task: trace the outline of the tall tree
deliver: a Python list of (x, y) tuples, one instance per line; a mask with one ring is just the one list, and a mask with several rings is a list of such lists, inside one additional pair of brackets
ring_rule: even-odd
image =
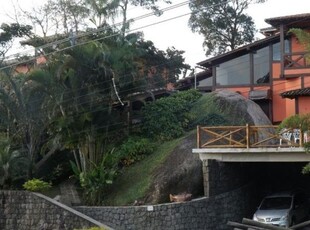
[(35, 29), (36, 29), (36, 33), (44, 38), (51, 35), (58, 34), (68, 34), (71, 29), (76, 32), (80, 29), (85, 29), (87, 24), (86, 20), (89, 16), (89, 10), (84, 3), (83, 0), (48, 0), (45, 4), (33, 7), (30, 11), (26, 11), (21, 9), (21, 16), (23, 20), (29, 20), (32, 24)]
[(117, 14), (117, 11), (119, 0), (84, 0), (86, 4), (89, 8), (91, 10), (90, 19), (93, 24), (97, 27), (101, 27), (105, 24), (107, 24), (107, 20), (110, 19), (114, 19)]
[(5, 56), (5, 55), (12, 46), (14, 38), (20, 38), (25, 36), (29, 36), (32, 34), (31, 29), (32, 31), (32, 27), (28, 25), (22, 25), (18, 23), (13, 23), (9, 24), (3, 23), (0, 28), (0, 62), (2, 61)]
[(168, 83), (175, 83), (181, 73), (191, 67), (183, 62), (185, 61), (183, 55), (184, 51), (177, 50), (174, 48), (169, 48), (165, 51), (159, 49), (155, 47), (153, 41), (145, 40), (142, 33), (132, 33), (126, 35), (124, 39), (122, 39), (122, 35), (105, 40), (111, 50), (110, 55), (111, 65), (117, 80), (118, 85), (120, 88), (120, 95), (124, 97), (131, 93), (139, 91), (146, 91), (161, 87), (166, 87)]
[(1, 104), (0, 108), (1, 120), (1, 130), (7, 129), (9, 139), (13, 146), (19, 150), (28, 161), (28, 167), (27, 176), (31, 179), (33, 171), (33, 167), (39, 156), (40, 148), (45, 132), (47, 122), (46, 121), (47, 117), (44, 110), (41, 107), (43, 101), (43, 97), (42, 91), (38, 91), (31, 80), (28, 79), (26, 75), (22, 74), (18, 75), (13, 78), (1, 72), (1, 79), (0, 98)]
[(172, 3), (168, 0), (85, 0), (85, 1), (93, 12), (91, 20), (98, 27), (100, 27), (108, 22), (106, 21), (110, 19), (114, 20), (115, 18), (120, 16), (122, 21), (122, 25), (120, 30), (124, 39), (125, 33), (129, 26), (130, 21), (127, 18), (128, 8), (130, 5), (135, 7), (139, 6), (145, 9), (152, 10), (155, 14), (160, 15), (160, 11), (157, 5), (160, 1), (167, 3)]
[(193, 32), (197, 32), (203, 35), (205, 39), (203, 45), (206, 51), (206, 55), (217, 55), (234, 49), (243, 44), (252, 42), (254, 40), (255, 30), (254, 23), (251, 16), (247, 15), (245, 11), (251, 3), (262, 3), (267, 0), (191, 0), (189, 5), (192, 12), (189, 21), (189, 25)]
[(86, 5), (83, 0), (50, 0), (49, 3), (51, 10), (55, 17), (60, 19), (61, 28), (63, 33), (67, 34), (71, 31), (74, 31), (76, 34), (79, 30), (87, 28), (87, 23), (85, 19), (88, 19), (90, 11), (86, 6)]
[[(52, 140), (52, 145), (47, 149), (51, 150), (53, 147), (53, 141), (60, 139), (63, 148), (71, 149), (75, 153), (77, 164), (82, 172), (87, 172), (101, 161), (109, 135), (108, 134), (111, 129), (116, 127), (114, 120), (117, 116), (112, 114), (112, 104), (114, 101), (114, 90), (112, 82), (113, 72), (108, 66), (104, 47), (98, 43), (93, 42), (86, 45), (73, 48), (64, 52), (50, 57), (46, 66), (44, 77), (34, 75), (32, 79), (39, 83), (49, 97), (45, 97), (45, 107), (49, 114), (50, 120), (49, 132)], [(114, 123), (114, 127), (110, 124)]]

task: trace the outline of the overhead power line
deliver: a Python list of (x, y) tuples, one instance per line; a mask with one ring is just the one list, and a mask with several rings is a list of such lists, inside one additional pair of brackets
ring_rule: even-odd
[[(128, 33), (146, 28), (163, 23), (183, 17), (191, 14), (196, 12), (192, 11), (194, 12), (191, 12), (175, 16), (168, 19), (153, 23), (132, 29), (126, 32)], [(90, 40), (86, 42), (76, 44), (72, 46), (53, 51), (53, 52), (48, 53), (44, 54), (44, 56), (48, 56), (58, 52), (64, 51), (71, 48), (78, 46), (84, 45), (91, 42), (96, 41), (98, 41), (114, 37), (119, 35), (119, 33), (116, 33), (111, 35), (100, 38)], [(37, 49), (41, 49), (55, 45), (57, 45), (70, 41), (69, 35), (68, 38), (63, 39), (52, 42), (39, 47), (37, 47)], [(185, 6), (187, 4), (191, 2), (189, 1), (185, 1), (165, 8), (160, 9), (160, 11), (164, 12), (175, 9), (179, 7)], [(76, 38), (80, 38), (97, 33), (101, 32), (105, 30), (105, 28), (100, 28), (98, 29), (90, 30), (90, 31), (82, 34), (76, 35)], [(18, 65), (27, 63), (27, 62), (36, 60), (35, 56), (34, 58), (29, 59), (26, 61), (22, 61), (2, 67), (0, 70)], [(146, 14), (133, 18), (129, 19), (128, 21), (132, 20), (135, 21), (143, 19), (151, 16), (155, 16), (154, 12)], [(112, 26), (116, 27), (123, 24), (121, 23), (123, 22), (119, 22), (112, 25)], [(225, 1), (224, 3), (219, 3), (211, 5), (214, 6), (218, 6), (222, 4), (226, 4)], [(12, 55), (18, 55), (22, 56), (23, 53), (19, 53), (15, 54)], [(202, 8), (198, 10), (203, 10), (206, 8), (202, 7)]]
[[(35, 48), (37, 49), (42, 49), (58, 45), (65, 43), (71, 40), (69, 36), (66, 38), (62, 39), (52, 42), (43, 45), (41, 46)], [(76, 39), (86, 37), (86, 36), (102, 32), (103, 31), (107, 29), (105, 28), (96, 28), (98, 29), (94, 29), (87, 32), (75, 35), (75, 37)], [(190, 1), (186, 1), (167, 7), (163, 8), (158, 11), (162, 12), (165, 12), (171, 10), (187, 5), (189, 2)], [(157, 15), (153, 12), (145, 14), (132, 18), (126, 21), (133, 21), (135, 22), (152, 16), (156, 16)], [(29, 52), (32, 52), (32, 50), (30, 51), (26, 51), (10, 55), (11, 56), (7, 57), (7, 59), (11, 59), (9, 57), (19, 55), (21, 56), (22, 55)], [(115, 23), (111, 26), (117, 27), (122, 25), (124, 23), (122, 22), (117, 22), (119, 23)], [(138, 29), (133, 29), (136, 30), (141, 28), (136, 28)], [(117, 34), (115, 36), (119, 34), (117, 32)]]

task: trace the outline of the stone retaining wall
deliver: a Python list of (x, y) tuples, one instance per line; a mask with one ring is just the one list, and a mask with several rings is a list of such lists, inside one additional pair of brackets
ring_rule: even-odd
[(234, 190), (236, 188), (238, 188), (252, 181), (251, 175), (248, 168), (246, 164), (238, 162), (230, 163), (221, 162), (214, 160), (203, 160), (203, 166), (204, 188), (207, 193), (205, 191), (205, 196), (212, 196)]
[(231, 229), (226, 225), (228, 221), (241, 221), (243, 217), (249, 217), (249, 215), (252, 211), (249, 204), (252, 203), (252, 197), (248, 194), (251, 194), (252, 187), (248, 185), (234, 191), (207, 198), (202, 198), (183, 203), (173, 203), (149, 206), (99, 207), (87, 207), (83, 206), (74, 208), (77, 210), (99, 221), (119, 230), (126, 229), (144, 230), (159, 229), (171, 230), (188, 229), (205, 229), (214, 230)]
[(119, 230), (126, 229), (144, 230), (161, 229), (170, 230), (189, 229), (193, 230), (197, 229), (218, 230), (231, 229), (226, 225), (228, 221), (233, 221), (240, 222), (244, 216), (250, 218), (253, 211), (251, 205), (253, 198), (253, 190), (252, 186), (248, 185), (236, 190), (207, 198), (206, 197), (182, 203), (171, 203), (165, 204), (144, 206), (100, 207), (87, 207), (83, 206), (73, 209), (42, 195), (23, 191), (0, 191), (0, 230), (27, 230), (31, 229), (42, 230), (70, 230), (93, 226), (102, 226), (106, 229), (110, 229), (114, 228)]
[(101, 226), (106, 228), (104, 229), (112, 229), (85, 215), (73, 209), (40, 194), (37, 194), (24, 191), (0, 191), (0, 230), (28, 230), (32, 229), (39, 230), (66, 230), (81, 229), (82, 227)]

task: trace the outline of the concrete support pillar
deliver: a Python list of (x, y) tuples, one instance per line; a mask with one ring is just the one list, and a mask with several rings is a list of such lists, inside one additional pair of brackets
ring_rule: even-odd
[(211, 196), (210, 195), (210, 167), (209, 160), (203, 160), (203, 179), (204, 191), (204, 195), (207, 197)]

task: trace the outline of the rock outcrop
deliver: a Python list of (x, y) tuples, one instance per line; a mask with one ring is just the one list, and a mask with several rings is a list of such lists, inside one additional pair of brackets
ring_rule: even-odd
[(238, 93), (226, 90), (220, 90), (212, 93), (215, 95), (217, 101), (221, 108), (222, 107), (229, 108), (230, 112), (233, 118), (238, 119), (243, 119), (245, 124), (246, 123), (247, 123), (251, 125), (272, 125), (271, 121), (270, 121), (266, 115), (258, 105), (254, 102), (244, 97)]
[[(203, 186), (202, 163), (199, 158), (198, 154), (193, 154), (191, 149), (196, 148), (196, 132), (193, 132), (183, 139), (181, 144), (177, 146), (160, 167), (156, 171), (153, 176), (153, 180), (147, 196), (144, 201), (146, 203), (158, 203), (169, 202), (169, 194), (180, 194), (185, 193), (192, 194), (192, 198), (203, 196)], [(225, 90), (213, 92), (215, 99), (220, 106), (221, 107), (229, 108), (232, 119), (243, 119), (244, 123), (247, 123), (251, 125), (271, 125), (271, 122), (258, 105), (252, 101), (245, 98), (240, 94)]]

